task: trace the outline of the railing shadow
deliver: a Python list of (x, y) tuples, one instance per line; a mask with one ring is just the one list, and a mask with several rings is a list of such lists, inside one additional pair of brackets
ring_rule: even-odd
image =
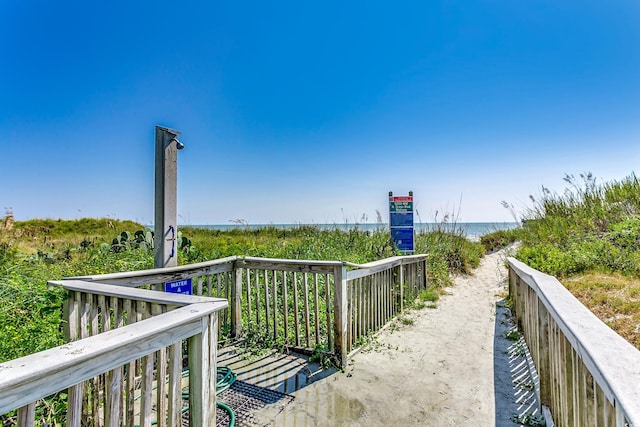
[(506, 298), (496, 302), (496, 310), (494, 334), (494, 385), (495, 407), (495, 427), (529, 426), (544, 425), (537, 396), (539, 381), (525, 342), (514, 323), (511, 311), (507, 305)]
[(237, 373), (238, 379), (254, 385), (287, 394), (300, 390), (314, 382), (328, 377), (336, 373), (338, 369), (333, 367), (323, 368), (316, 362), (310, 362), (308, 356), (296, 353), (285, 354), (273, 351), (259, 357), (243, 358), (242, 354), (236, 347), (230, 346), (219, 350), (217, 361), (218, 366), (229, 366)]

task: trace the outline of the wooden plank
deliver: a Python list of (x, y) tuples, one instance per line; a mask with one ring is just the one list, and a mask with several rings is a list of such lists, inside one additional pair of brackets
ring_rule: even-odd
[(231, 314), (230, 312), (231, 324), (231, 329), (230, 333), (232, 338), (239, 338), (242, 330), (242, 314), (241, 310), (242, 288), (242, 269), (236, 269), (232, 277), (231, 292), (231, 299), (229, 303)]
[[(103, 411), (104, 421), (104, 425), (109, 426), (116, 425), (119, 423), (112, 423), (112, 418), (115, 418), (117, 422), (118, 420), (119, 411), (112, 415), (112, 411), (114, 394), (112, 390), (113, 384), (113, 371), (109, 371), (106, 375), (103, 376), (104, 382), (103, 390), (104, 396), (104, 406)], [(111, 331), (111, 308), (113, 300), (115, 300), (116, 308), (114, 314), (117, 310), (118, 298), (108, 298), (109, 303), (107, 305), (107, 298), (103, 295), (98, 295), (98, 304), (100, 307), (100, 323), (102, 323), (102, 331)]]
[(341, 367), (345, 367), (347, 362), (348, 347), (346, 342), (347, 334), (347, 278), (346, 265), (339, 267), (335, 267), (334, 274), (334, 336), (335, 342), (334, 346), (336, 356)]
[(297, 287), (298, 277), (297, 272), (294, 271), (293, 274), (292, 288), (293, 298), (293, 308), (294, 313), (293, 320), (294, 318), (295, 338), (295, 345), (300, 347), (300, 341), (299, 318), (298, 295), (298, 285)]
[(289, 343), (288, 320), (288, 303), (287, 280), (287, 271), (282, 271), (282, 284), (283, 306), (283, 311), (284, 333), (284, 341), (285, 345)]
[(193, 336), (188, 339), (189, 355), (189, 420), (191, 426), (210, 426), (215, 425), (215, 380), (211, 380), (211, 376), (215, 376), (215, 372), (211, 372), (212, 361), (215, 369), (215, 359), (212, 360), (212, 352), (215, 356), (215, 349), (210, 347), (214, 344), (209, 341), (214, 336), (217, 325), (212, 316), (208, 316), (201, 319), (200, 324), (201, 332)]
[[(133, 427), (134, 423), (135, 401), (135, 395), (136, 360), (132, 360), (126, 367), (126, 379), (125, 392), (126, 396), (125, 409), (125, 423), (127, 427)], [(127, 318), (126, 322), (128, 326), (136, 323), (136, 317), (135, 303), (130, 300), (124, 300), (123, 308), (126, 313)]]
[[(68, 391), (67, 408), (67, 425), (73, 427), (78, 427), (81, 425), (82, 405), (82, 401), (84, 385), (82, 383), (71, 386)], [(70, 292), (69, 305), (69, 322), (67, 330), (68, 342), (75, 341), (80, 339), (81, 309), (81, 304), (82, 298), (80, 292)]]
[(314, 301), (314, 314), (315, 336), (315, 341), (316, 345), (320, 343), (320, 325), (319, 327), (320, 322), (319, 309), (319, 291), (318, 286), (319, 288), (318, 274), (314, 273), (313, 277)]
[(548, 374), (550, 370), (550, 361), (551, 357), (549, 343), (550, 345), (550, 338), (548, 312), (542, 303), (536, 297), (536, 301), (538, 305), (538, 317), (537, 315), (539, 333), (537, 338), (538, 344), (538, 350), (539, 354), (536, 366), (538, 372), (540, 387), (540, 394), (539, 398), (541, 404), (550, 407), (551, 405), (551, 389), (550, 378)]
[(306, 272), (302, 274), (303, 294), (304, 315), (305, 327), (305, 336), (306, 340), (305, 345), (309, 348), (311, 347), (310, 338), (310, 320), (309, 301), (308, 294), (309, 296), (308, 281), (308, 273)]
[(117, 427), (121, 425), (121, 402), (122, 396), (121, 392), (122, 386), (122, 367), (118, 367), (109, 372), (107, 379), (105, 390), (107, 396), (105, 406), (105, 426), (110, 427)]
[[(156, 353), (156, 401), (156, 425), (159, 427), (167, 427), (167, 407), (168, 403), (166, 398), (167, 394), (167, 384), (166, 380), (167, 376), (167, 352), (166, 348), (161, 348)], [(153, 309), (153, 315), (156, 316), (166, 312), (166, 307), (162, 307), (157, 305)]]
[(18, 426), (23, 427), (34, 427), (35, 412), (35, 408), (36, 406), (35, 402), (22, 407), (18, 409)]
[(243, 258), (238, 260), (238, 264), (244, 267), (267, 270), (273, 269), (281, 271), (294, 272), (305, 272), (312, 273), (316, 272), (321, 273), (332, 271), (335, 266), (343, 264), (338, 261), (299, 260), (266, 258), (248, 257)]
[(255, 293), (256, 323), (256, 327), (261, 331), (260, 301), (261, 300), (260, 293), (260, 285), (259, 276), (260, 270), (254, 270), (254, 287)]
[(183, 306), (196, 303), (213, 302), (221, 301), (224, 299), (189, 295), (176, 294), (150, 290), (131, 288), (123, 286), (109, 285), (76, 280), (64, 280), (66, 281), (48, 282), (50, 284), (56, 284), (70, 291), (79, 292), (92, 295), (103, 295), (106, 297), (116, 297), (125, 299), (129, 299), (153, 303)]
[(142, 364), (142, 379), (141, 386), (142, 386), (140, 398), (140, 417), (139, 426), (144, 427), (151, 427), (151, 415), (153, 403), (152, 393), (153, 391), (153, 367), (155, 362), (154, 354), (143, 356), (141, 366)]
[(264, 291), (265, 324), (265, 328), (268, 336), (270, 332), (271, 318), (270, 314), (271, 310), (270, 295), (270, 289), (268, 277), (268, 271), (263, 269)]
[(209, 343), (207, 355), (209, 358), (209, 364), (207, 373), (209, 382), (207, 389), (210, 391), (208, 397), (209, 413), (208, 426), (216, 426), (216, 416), (217, 372), (217, 351), (216, 344), (218, 341), (218, 326), (219, 318), (218, 311), (210, 314), (207, 320), (209, 321)]
[(400, 302), (400, 312), (404, 312), (404, 301), (405, 297), (404, 292), (405, 285), (404, 283), (405, 279), (404, 272), (405, 268), (401, 267), (399, 269), (399, 280)]
[(196, 293), (196, 295), (201, 296), (203, 296), (203, 290), (204, 276), (201, 276), (197, 278)]
[(328, 339), (328, 349), (333, 350), (334, 339), (333, 338), (333, 331), (331, 319), (331, 307), (333, 306), (331, 296), (331, 289), (330, 278), (329, 274), (324, 273), (325, 293), (325, 313), (327, 329)]
[(250, 270), (249, 268), (245, 268), (246, 274), (246, 296), (247, 318), (247, 322), (251, 322), (252, 315), (251, 298), (251, 289)]
[(584, 390), (583, 394), (584, 398), (583, 404), (585, 408), (584, 415), (585, 425), (592, 426), (596, 426), (597, 424), (595, 400), (595, 396), (594, 381), (592, 375), (588, 371), (582, 364), (584, 371)]
[[(174, 267), (158, 268), (128, 272), (113, 273), (100, 275), (77, 276), (68, 278), (65, 280), (76, 280), (105, 283), (106, 284), (134, 287), (190, 278), (221, 272), (232, 271), (238, 256), (232, 256), (226, 258)], [(48, 284), (55, 285), (60, 285), (61, 281), (52, 281)]]
[(181, 427), (182, 423), (181, 419), (182, 409), (181, 385), (182, 377), (182, 343), (181, 342), (173, 344), (169, 348), (169, 362), (168, 373), (169, 377), (168, 388), (168, 412), (167, 419), (169, 427)]
[(272, 282), (273, 290), (272, 288), (273, 300), (273, 338), (274, 342), (277, 342), (278, 330), (278, 294), (277, 289), (278, 291), (277, 275), (275, 270), (272, 270)]

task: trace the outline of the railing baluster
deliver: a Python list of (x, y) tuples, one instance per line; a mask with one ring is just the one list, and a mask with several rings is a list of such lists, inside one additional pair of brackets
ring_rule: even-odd
[(265, 330), (267, 331), (267, 335), (269, 335), (270, 327), (270, 298), (269, 291), (268, 274), (268, 270), (262, 270), (263, 274), (264, 288), (264, 298), (265, 320)]
[(295, 332), (295, 345), (300, 347), (300, 340), (299, 321), (298, 298), (298, 288), (297, 284), (298, 278), (297, 272), (293, 272), (293, 277), (292, 289), (293, 297), (294, 322)]
[(278, 298), (277, 291), (278, 287), (276, 270), (272, 270), (273, 298), (273, 341), (277, 343), (278, 313)]
[(310, 340), (310, 316), (308, 294), (309, 294), (308, 283), (308, 273), (304, 272), (302, 277), (303, 285), (303, 292), (304, 296), (303, 300), (304, 304), (304, 311), (305, 329), (306, 347), (309, 348), (311, 347)]
[(282, 275), (282, 284), (283, 306), (283, 310), (284, 332), (284, 343), (285, 345), (289, 343), (288, 319), (288, 305), (287, 282), (287, 272), (283, 270)]
[(247, 321), (250, 322), (252, 317), (251, 296), (251, 288), (250, 273), (250, 269), (251, 268), (247, 267), (245, 268), (246, 274), (246, 295), (247, 317)]
[(35, 402), (18, 409), (18, 426), (32, 427), (34, 426), (35, 412)]
[(181, 426), (182, 402), (181, 384), (182, 378), (182, 343), (180, 342), (169, 347), (169, 362), (168, 373), (169, 377), (168, 396), (168, 423), (170, 427), (176, 427)]
[(315, 344), (318, 345), (322, 342), (320, 341), (319, 314), (319, 305), (318, 282), (318, 272), (313, 274), (314, 298), (314, 313), (315, 319), (314, 317), (315, 333)]
[(331, 290), (330, 277), (328, 273), (324, 273), (325, 299), (325, 306), (326, 326), (328, 338), (328, 349), (333, 351), (334, 347), (333, 332), (331, 318), (331, 309), (332, 305)]
[(255, 292), (256, 314), (256, 325), (257, 331), (261, 330), (260, 303), (261, 298), (260, 297), (260, 288), (259, 277), (260, 269), (254, 269), (254, 282)]

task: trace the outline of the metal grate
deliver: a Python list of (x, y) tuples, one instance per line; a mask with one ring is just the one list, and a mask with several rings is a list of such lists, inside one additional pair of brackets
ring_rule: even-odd
[[(268, 405), (276, 405), (277, 412), (282, 411), (286, 405), (294, 400), (294, 396), (244, 382), (238, 380), (228, 389), (216, 396), (216, 400), (226, 404), (234, 411), (235, 417), (235, 425), (240, 427), (245, 426), (255, 427), (257, 425), (254, 419), (254, 413)], [(216, 427), (225, 427), (229, 425), (230, 421), (230, 416), (224, 408), (216, 407)], [(189, 426), (189, 415), (187, 410), (182, 416), (182, 420), (183, 426)]]

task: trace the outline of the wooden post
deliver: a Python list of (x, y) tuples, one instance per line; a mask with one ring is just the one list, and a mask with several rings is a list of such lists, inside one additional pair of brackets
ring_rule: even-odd
[(242, 275), (243, 269), (238, 265), (239, 261), (235, 261), (233, 265), (233, 270), (231, 292), (231, 298), (229, 302), (230, 307), (231, 327), (230, 333), (232, 338), (239, 338), (241, 334), (242, 328), (241, 297), (242, 299)]
[(549, 341), (550, 341), (549, 330), (548, 312), (541, 299), (537, 298), (538, 310), (538, 338), (539, 357), (537, 361), (538, 365), (537, 368), (540, 385), (540, 404), (545, 406), (550, 407), (552, 403), (551, 392), (551, 378), (550, 371), (551, 359)]
[(347, 276), (346, 265), (334, 268), (334, 324), (335, 346), (335, 354), (341, 367), (345, 367), (347, 360), (347, 314), (348, 303), (347, 298)]
[(217, 314), (213, 313), (208, 316), (202, 318), (202, 332), (188, 339), (189, 363), (189, 426), (215, 426), (215, 411), (216, 405), (215, 400), (216, 366), (215, 355), (217, 335)]
[(27, 405), (18, 409), (18, 426), (30, 427), (34, 426), (35, 410), (36, 405), (35, 402)]
[(400, 313), (402, 313), (404, 309), (404, 269), (402, 264), (398, 265), (399, 271), (399, 278), (400, 298)]
[(155, 132), (155, 206), (154, 237), (154, 267), (157, 268), (177, 266), (177, 150), (184, 146), (178, 141), (177, 137), (181, 132), (156, 125)]

